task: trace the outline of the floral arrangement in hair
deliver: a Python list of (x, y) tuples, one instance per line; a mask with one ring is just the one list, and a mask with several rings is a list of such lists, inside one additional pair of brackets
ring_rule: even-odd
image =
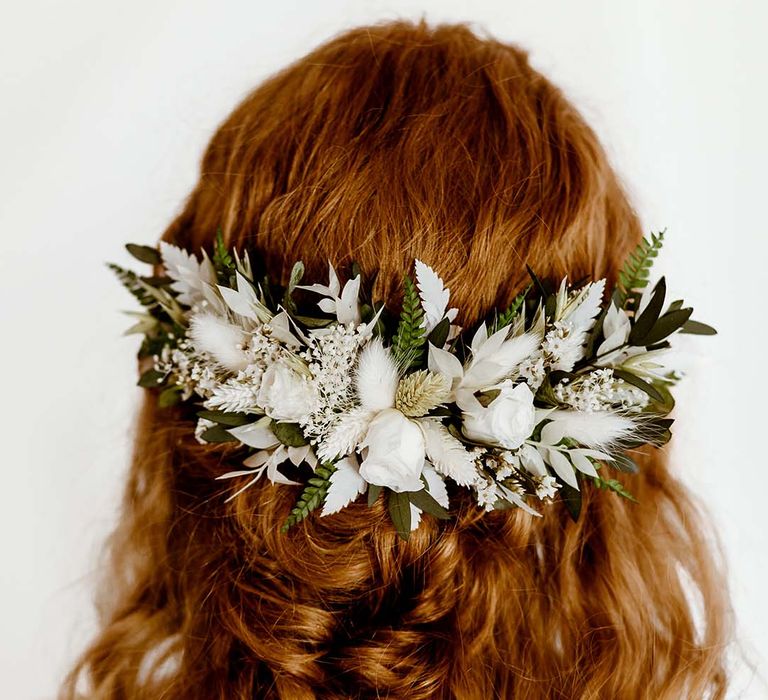
[(405, 540), (425, 514), (449, 519), (448, 480), (472, 492), (479, 507), (490, 510), (516, 507), (539, 517), (535, 504), (561, 498), (574, 519), (579, 517), (581, 488), (588, 483), (633, 498), (607, 471), (635, 472), (631, 450), (647, 443), (662, 445), (670, 438), (671, 387), (680, 375), (667, 363), (671, 337), (677, 333), (715, 334), (713, 328), (690, 319), (692, 311), (677, 300), (667, 305), (664, 278), (649, 286), (650, 267), (662, 244), (664, 232), (643, 240), (627, 261), (610, 295), (602, 279), (574, 289), (566, 281), (549, 290), (529, 268), (532, 283), (509, 307), (467, 333), (453, 323), (458, 310), (450, 307), (449, 291), (433, 269), (416, 259), (413, 276), (404, 276), (402, 307), (398, 315), (368, 297), (362, 273), (355, 264), (344, 284), (330, 264), (328, 284), (301, 285), (305, 266), (296, 262), (286, 287), (274, 284), (248, 254), (226, 249), (220, 231), (210, 256), (203, 250), (200, 257), (162, 241), (158, 249), (128, 243), (127, 250), (138, 260), (164, 269), (161, 276), (140, 276), (114, 264), (109, 265), (143, 308), (129, 332), (145, 335), (139, 354), (153, 365), (140, 377), (139, 386), (157, 389), (161, 408), (184, 402), (196, 408), (195, 438), (202, 443), (235, 443), (243, 449), (242, 468), (218, 477), (238, 481), (232, 499), (264, 477), (274, 483), (303, 486), (284, 531), (321, 507), (321, 516), (332, 515), (364, 495), (369, 505), (385, 497), (394, 526)]

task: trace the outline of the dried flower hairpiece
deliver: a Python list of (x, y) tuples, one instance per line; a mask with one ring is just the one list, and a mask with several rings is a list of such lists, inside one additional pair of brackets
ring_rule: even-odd
[[(328, 284), (300, 285), (305, 267), (296, 262), (286, 288), (274, 284), (243, 254), (226, 249), (219, 232), (211, 258), (203, 251), (200, 257), (163, 242), (158, 249), (130, 244), (126, 247), (139, 261), (164, 268), (164, 275), (143, 277), (116, 265), (109, 266), (144, 308), (129, 332), (145, 335), (139, 354), (154, 365), (139, 380), (140, 386), (160, 389), (157, 402), (163, 407), (186, 401), (197, 408), (196, 438), (202, 443), (236, 443), (243, 449), (243, 468), (218, 477), (239, 480), (233, 498), (265, 476), (275, 484), (304, 484), (296, 505), (282, 528), (286, 530), (322, 505), (321, 516), (334, 514), (364, 494), (371, 505), (383, 492), (396, 530), (406, 540), (424, 513), (448, 519), (447, 479), (474, 492), (478, 505), (488, 510), (518, 507), (538, 517), (531, 503), (561, 498), (574, 519), (580, 514), (580, 485), (589, 482), (633, 499), (618, 480), (604, 477), (606, 464), (626, 473), (638, 469), (627, 451), (647, 443), (661, 445), (670, 438), (672, 399), (669, 389), (679, 376), (666, 363), (670, 337), (677, 332), (713, 335), (715, 329), (690, 319), (692, 309), (675, 300), (665, 308), (665, 281), (648, 286), (649, 269), (663, 242), (663, 232), (643, 241), (629, 258), (607, 303), (603, 279), (573, 290), (564, 279), (558, 289), (548, 290), (530, 269), (532, 284), (505, 310), (466, 335), (453, 323), (458, 310), (449, 307), (449, 292), (438, 275), (420, 260), (415, 262), (415, 283), (405, 275), (402, 310), (398, 316), (366, 298), (366, 284), (356, 264), (344, 285), (331, 265)], [(306, 292), (320, 296), (320, 303), (308, 305)]]

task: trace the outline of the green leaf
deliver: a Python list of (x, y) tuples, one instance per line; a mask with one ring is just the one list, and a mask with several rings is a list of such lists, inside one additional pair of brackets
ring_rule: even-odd
[(489, 390), (481, 392), (477, 395), (478, 402), (485, 408), (486, 408), (500, 395), (501, 391), (500, 389), (489, 389)]
[(604, 306), (597, 317), (593, 326), (589, 332), (584, 351), (586, 359), (591, 359), (593, 356), (597, 342), (603, 331), (604, 322), (610, 307), (614, 302), (612, 299), (608, 304)]
[(717, 331), (715, 328), (707, 324), (691, 319), (690, 319), (681, 326), (680, 332), (685, 334), (702, 335), (716, 335)]
[(159, 265), (162, 261), (159, 251), (155, 248), (143, 245), (129, 243), (124, 246), (130, 254), (139, 261), (152, 265)]
[(575, 522), (577, 522), (580, 516), (582, 504), (582, 498), (580, 490), (574, 488), (564, 482), (560, 482), (561, 486), (558, 491), (559, 495), (565, 506), (571, 518)]
[(646, 432), (648, 436), (645, 441), (657, 446), (661, 446), (667, 443), (671, 438), (672, 434), (670, 429), (674, 422), (674, 419), (666, 418), (656, 418), (647, 422), (646, 427)]
[(315, 476), (310, 480), (303, 490), (281, 529), (283, 533), (287, 532), (292, 526), (307, 518), (310, 512), (318, 508), (324, 500), (330, 485), (330, 477), (336, 470), (336, 466), (329, 463), (318, 465), (315, 471)]
[(396, 361), (406, 369), (417, 367), (422, 364), (426, 340), (422, 324), (424, 315), (417, 289), (411, 279), (406, 275), (404, 279), (404, 299), (397, 332), (393, 340), (392, 350)]
[(613, 371), (614, 376), (633, 386), (640, 389), (646, 393), (649, 397), (658, 402), (664, 402), (664, 396), (651, 384), (640, 378), (634, 374), (626, 370), (614, 368)]
[(393, 523), (398, 534), (403, 540), (407, 541), (410, 536), (411, 518), (410, 501), (407, 493), (401, 493), (390, 491), (388, 495), (388, 509)]
[(657, 413), (669, 414), (675, 407), (675, 401), (673, 396), (666, 385), (660, 382), (654, 385), (656, 389), (662, 397), (662, 400), (657, 402), (654, 408), (654, 412)]
[(229, 427), (238, 427), (253, 422), (255, 418), (246, 414), (234, 412), (228, 412), (208, 410), (202, 410), (196, 413), (198, 417)]
[(617, 305), (621, 308), (626, 308), (626, 303), (632, 294), (647, 287), (649, 275), (653, 262), (662, 248), (665, 231), (655, 234), (651, 233), (650, 240), (644, 237), (628, 258), (619, 274), (616, 292)]
[(682, 325), (680, 333), (699, 335), (716, 335), (718, 330), (704, 323), (690, 319)]
[(368, 505), (369, 507), (373, 505), (377, 501), (379, 496), (383, 489), (383, 487), (379, 485), (369, 484), (367, 493)]
[(225, 274), (235, 270), (235, 264), (224, 242), (222, 229), (219, 227), (217, 230), (214, 247), (214, 254), (212, 260), (213, 265), (218, 272)]
[(151, 292), (151, 288), (143, 282), (137, 274), (113, 263), (107, 263), (108, 268), (113, 271), (123, 285), (139, 302), (143, 306), (150, 308), (156, 308), (158, 304), (157, 300)]
[(283, 296), (283, 306), (292, 313), (296, 311), (296, 306), (293, 300), (292, 296), (295, 289), (299, 284), (305, 272), (304, 265), (300, 260), (293, 265), (288, 285)]
[(158, 408), (167, 408), (178, 404), (181, 400), (181, 387), (174, 386), (163, 390), (158, 396), (157, 402)]
[(593, 477), (593, 481), (598, 488), (606, 490), (610, 490), (633, 502), (638, 503), (638, 501), (632, 494), (627, 491), (621, 483), (613, 479), (604, 479), (600, 477)]
[(185, 321), (184, 315), (177, 301), (169, 293), (166, 289), (153, 287), (142, 278), (132, 271), (123, 268), (113, 263), (107, 263), (108, 268), (112, 270), (126, 289), (138, 300), (141, 305), (153, 311), (161, 309), (175, 322), (183, 325)]
[(294, 316), (295, 320), (299, 322), (308, 328), (323, 328), (328, 326), (335, 322), (335, 319), (325, 318), (318, 318), (296, 315), (298, 316)]
[(647, 341), (647, 336), (659, 318), (663, 307), (666, 293), (666, 283), (663, 276), (656, 285), (650, 300), (645, 308), (639, 316), (635, 318), (629, 336), (628, 340), (631, 345), (642, 346), (652, 344)]
[(207, 442), (212, 443), (217, 443), (238, 442), (237, 438), (230, 433), (228, 431), (223, 425), (215, 425), (204, 430), (200, 435), (201, 438)]
[(154, 369), (150, 369), (143, 373), (137, 383), (138, 386), (145, 388), (156, 388), (162, 383), (166, 376), (167, 375)]
[(526, 269), (528, 273), (531, 278), (533, 283), (537, 288), (542, 299), (545, 299), (550, 295), (546, 289), (543, 284), (534, 272), (530, 265), (526, 265)]
[(283, 445), (291, 447), (300, 447), (309, 444), (302, 432), (300, 427), (297, 423), (293, 423), (272, 421), (270, 427), (273, 433)]
[(519, 507), (514, 504), (510, 502), (505, 499), (497, 499), (493, 505), (492, 510), (509, 510)]
[(417, 492), (408, 492), (407, 494), (411, 503), (425, 512), (439, 519), (446, 520), (451, 517), (447, 510), (435, 500), (433, 496), (425, 489)]
[(447, 318), (443, 318), (431, 331), (427, 339), (431, 344), (438, 348), (443, 348), (447, 340), (450, 329), (450, 320)]
[(687, 322), (693, 310), (692, 308), (687, 308), (668, 312), (660, 317), (646, 336), (644, 340), (644, 345), (652, 345), (660, 342), (679, 329)]

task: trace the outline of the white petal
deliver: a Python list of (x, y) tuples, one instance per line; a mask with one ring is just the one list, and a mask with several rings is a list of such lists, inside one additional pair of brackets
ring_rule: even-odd
[(298, 482), (291, 480), (286, 477), (278, 470), (278, 466), (287, 460), (287, 450), (284, 445), (279, 445), (274, 451), (267, 463), (267, 478), (273, 483), (287, 485), (298, 485)]
[(610, 455), (604, 452), (596, 450), (590, 449), (580, 448), (570, 450), (571, 454), (576, 453), (582, 454), (586, 456), (591, 457), (600, 461), (614, 461), (614, 458)]
[(294, 466), (298, 466), (307, 460), (308, 456), (312, 449), (310, 444), (305, 446), (295, 447), (288, 446), (287, 448), (288, 458)]
[(452, 380), (463, 377), (463, 368), (461, 363), (456, 356), (449, 352), (439, 348), (429, 343), (428, 354), (428, 367), (432, 372), (444, 375)]
[(522, 466), (530, 473), (539, 477), (547, 475), (545, 464), (541, 454), (536, 448), (530, 445), (523, 445), (519, 453)]
[(230, 309), (239, 315), (257, 322), (261, 322), (272, 316), (260, 302), (256, 293), (251, 284), (244, 278), (240, 272), (236, 272), (237, 284), (237, 291), (222, 285), (218, 285), (217, 288)]
[(178, 299), (180, 303), (190, 306), (203, 300), (202, 288), (204, 283), (210, 283), (214, 281), (211, 272), (210, 262), (205, 257), (202, 264), (197, 261), (197, 256), (161, 240), (159, 247), (166, 274), (173, 280), (171, 288), (179, 294)]
[(593, 477), (597, 477), (598, 475), (594, 466), (590, 460), (583, 454), (575, 450), (569, 452), (569, 456), (574, 466), (581, 472)]
[(530, 332), (504, 341), (504, 336), (508, 331), (508, 327), (492, 335), (484, 344), (477, 355), (473, 356), (466, 370), (460, 386), (477, 390), (488, 388), (514, 373), (521, 362), (535, 352), (539, 343), (538, 339)]
[(336, 314), (337, 304), (334, 298), (325, 298), (318, 302), (318, 305), (323, 312)]
[(336, 313), (338, 322), (342, 324), (359, 324), (360, 320), (360, 313), (358, 301), (358, 296), (361, 280), (359, 275), (352, 280), (348, 281), (345, 285), (340, 298), (336, 303)]
[(460, 485), (469, 486), (477, 480), (477, 471), (472, 453), (466, 450), (463, 443), (457, 439), (436, 419), (425, 418), (416, 421), (421, 428), (424, 436), (427, 457), (437, 471), (449, 477)]
[(311, 285), (299, 285), (295, 288), (304, 290), (309, 291), (325, 296), (333, 297), (334, 295), (329, 287), (325, 285), (315, 283)]
[(497, 485), (505, 499), (513, 503), (529, 514), (536, 517), (542, 517), (542, 514), (538, 512), (534, 509), (527, 505), (523, 498), (503, 485), (502, 483)]
[(600, 311), (606, 280), (602, 279), (587, 285), (583, 288), (574, 302), (572, 308), (567, 309), (563, 320), (567, 321), (571, 323), (575, 332), (587, 332), (594, 324), (594, 320)]
[(266, 418), (262, 418), (257, 422), (229, 429), (228, 432), (235, 437), (242, 443), (260, 450), (265, 450), (273, 448), (279, 445), (279, 441), (269, 427), (272, 419)]
[(474, 335), (470, 345), (473, 355), (477, 355), (482, 347), (488, 339), (488, 333), (486, 324), (483, 322), (477, 330)]
[(334, 297), (338, 297), (340, 293), (341, 289), (340, 282), (337, 274), (332, 264), (329, 261), (329, 290), (330, 294)]
[(427, 483), (427, 490), (434, 499), (442, 506), (447, 509), (449, 506), (449, 500), (447, 490), (444, 479), (441, 475), (437, 473), (432, 465), (428, 463), (426, 463), (422, 473)]
[(612, 302), (603, 322), (603, 333), (605, 338), (597, 350), (597, 357), (606, 355), (622, 345), (627, 341), (631, 328), (630, 320), (624, 310), (618, 308)]
[(355, 450), (357, 446), (361, 444), (364, 439), (370, 423), (376, 413), (361, 407), (356, 407), (341, 415), (335, 422), (318, 446), (318, 456), (324, 461), (331, 461), (337, 458), (346, 456)]
[(560, 320), (566, 310), (566, 304), (568, 296), (567, 277), (564, 277), (561, 282), (556, 298), (555, 317), (556, 320)]
[(417, 259), (415, 263), (415, 269), (417, 285), (425, 314), (424, 325), (427, 334), (446, 316), (446, 311), (449, 300), (449, 289), (445, 288), (443, 280), (437, 275), (433, 269)]
[(354, 457), (348, 457), (336, 463), (336, 470), (330, 475), (330, 485), (327, 492), (321, 515), (326, 516), (338, 512), (366, 491), (367, 485), (364, 479), (360, 476), (357, 461)]
[(413, 503), (409, 503), (410, 507), (410, 531), (415, 531), (420, 524), (421, 520), (421, 515), (422, 511), (416, 506)]
[(566, 483), (576, 489), (579, 488), (574, 469), (569, 460), (559, 451), (552, 449), (547, 449), (547, 461), (559, 477)]
[(293, 348), (298, 348), (301, 344), (298, 338), (293, 334), (291, 321), (289, 316), (285, 311), (281, 311), (272, 318), (269, 322), (269, 326), (272, 336), (280, 342)]
[(228, 307), (219, 293), (215, 284), (203, 283), (202, 288), (202, 301), (206, 302), (207, 304), (206, 310), (214, 313), (220, 316), (226, 316)]

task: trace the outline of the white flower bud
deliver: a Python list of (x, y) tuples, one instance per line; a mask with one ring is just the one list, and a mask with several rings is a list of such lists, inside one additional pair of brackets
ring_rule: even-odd
[(277, 421), (292, 422), (299, 422), (306, 418), (314, 409), (317, 403), (317, 393), (314, 386), (305, 375), (298, 373), (282, 362), (278, 362), (267, 367), (262, 377), (257, 400), (258, 405), (262, 407), (267, 415)]
[(418, 425), (409, 419), (396, 409), (387, 409), (377, 414), (370, 424), (363, 445), (368, 450), (360, 468), (360, 475), (369, 483), (387, 487), (396, 492), (413, 491), (420, 491), (423, 487), (420, 477), (425, 461), (425, 444), (422, 432)]
[(501, 386), (499, 395), (490, 402), (487, 407), (480, 406), (463, 415), (463, 432), (469, 439), (481, 443), (499, 446), (510, 450), (519, 448), (531, 434), (535, 426), (535, 410), (533, 404), (533, 395), (527, 384), (523, 383), (513, 387), (508, 384)]

